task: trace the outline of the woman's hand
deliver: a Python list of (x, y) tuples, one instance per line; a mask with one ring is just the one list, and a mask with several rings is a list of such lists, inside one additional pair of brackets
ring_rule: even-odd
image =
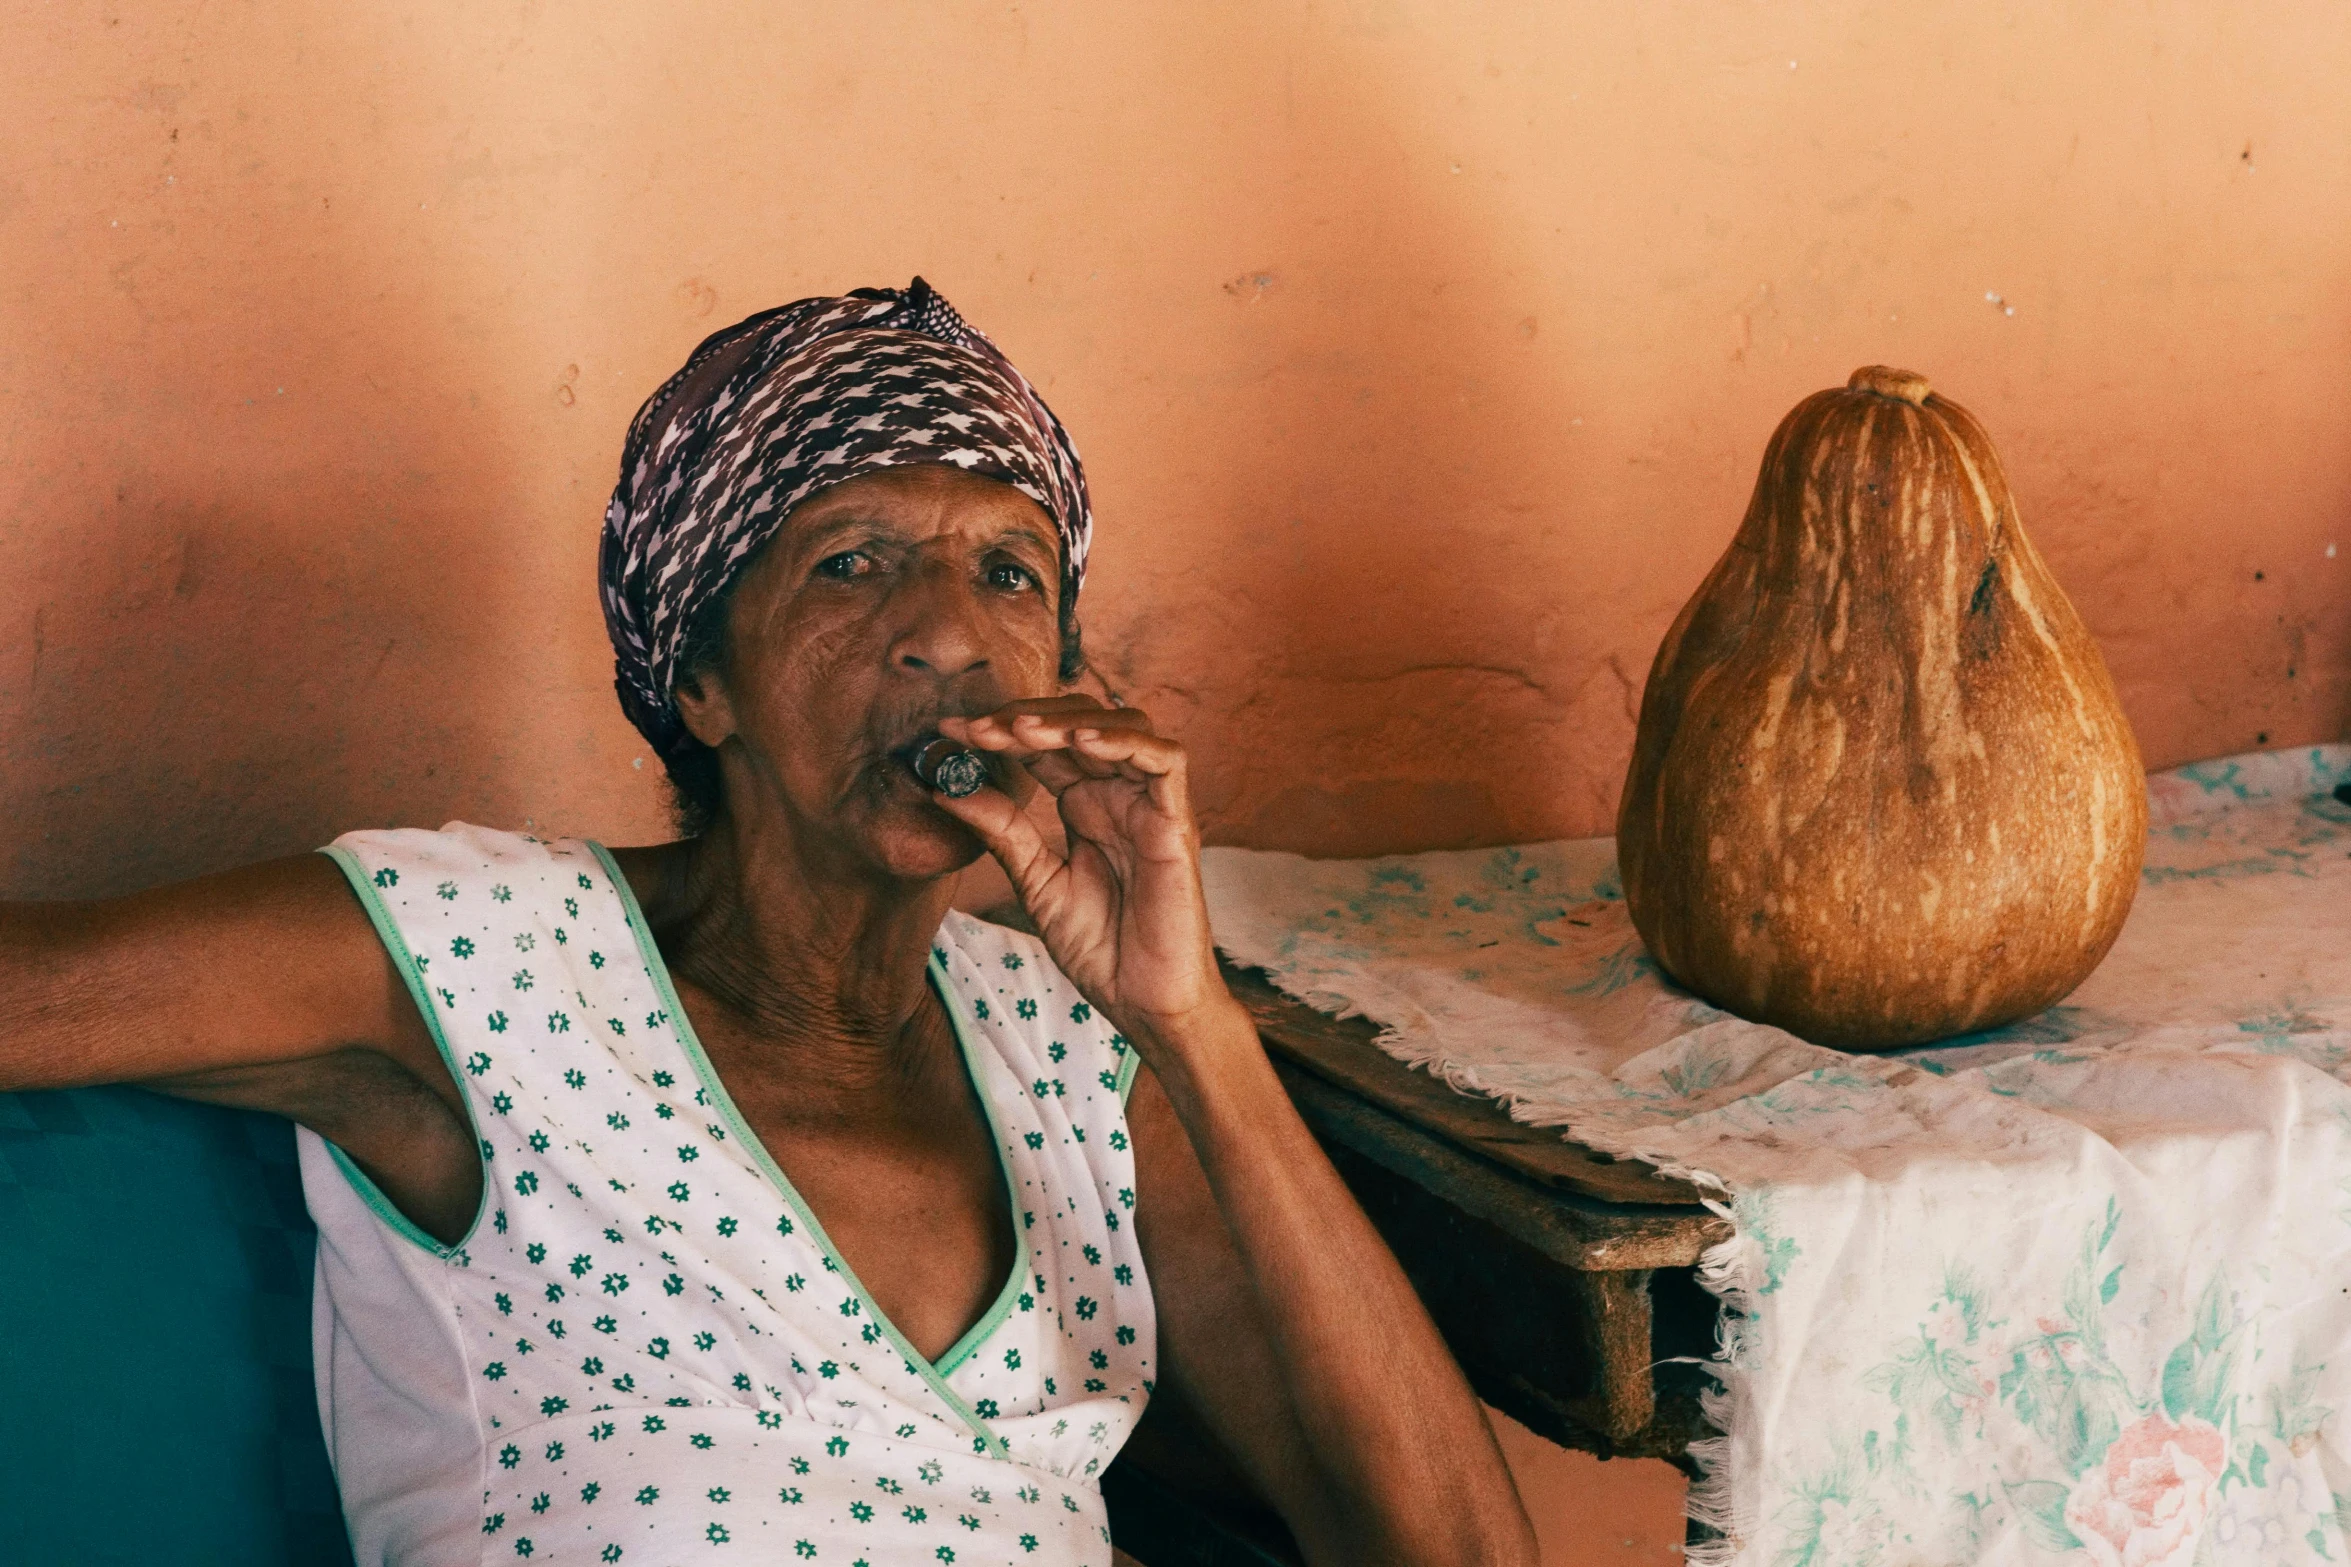
[(941, 722), (943, 735), (1013, 763), (1056, 797), (1069, 848), (1059, 853), (1010, 794), (991, 788), (936, 804), (971, 828), (1003, 865), (1061, 970), (1141, 1049), (1149, 1067), (1130, 1110), (1139, 1191), (1136, 1230), (1159, 1300), (1163, 1373), (1285, 1517), (1310, 1563), (1532, 1564), (1536, 1543), (1477, 1402), (1406, 1279), (1294, 1109), (1216, 966), (1205, 909), (1182, 747), (1153, 733), (1146, 715), (1076, 697), (1014, 703), (986, 716)]
[(1198, 838), (1188, 799), (1185, 752), (1178, 743), (1154, 733), (1148, 716), (1135, 708), (1107, 708), (1082, 695), (1011, 703), (985, 716), (942, 720), (939, 731), (949, 738), (1018, 766), (1055, 797), (1067, 837), (1067, 854), (1059, 853), (1009, 794), (990, 787), (959, 800), (935, 794), (936, 805), (970, 827), (1005, 870), (1056, 963), (1083, 993), (1146, 1049), (1232, 1000), (1216, 968), (1198, 865)]

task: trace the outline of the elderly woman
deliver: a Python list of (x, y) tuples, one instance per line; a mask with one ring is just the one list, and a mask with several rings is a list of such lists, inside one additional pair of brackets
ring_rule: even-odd
[[(1179, 1402), (1321, 1563), (1530, 1561), (1530, 1532), (1481, 1413), (1400, 1273), (1295, 1114), (1214, 964), (1181, 749), (1139, 712), (1068, 695), (1091, 519), (1075, 450), (1026, 379), (922, 282), (767, 311), (708, 339), (635, 418), (603, 539), (603, 591), (624, 708), (669, 768), (688, 835), (627, 851), (471, 827), (355, 833), (312, 855), (94, 906), (17, 906), (0, 919), (0, 1081), (19, 1088), (124, 1081), (294, 1119), (319, 1239), (315, 1361), (324, 1427), (361, 1562), (787, 1560), (881, 1564), (1105, 1563), (1111, 1553), (1097, 1480), (1153, 1397)], [(984, 850), (1008, 873), (1036, 937), (954, 913), (953, 878)], [(984, 755), (992, 785), (952, 798), (918, 779), (908, 748), (941, 738)], [(1040, 788), (1058, 804), (1064, 849), (1022, 807)]]

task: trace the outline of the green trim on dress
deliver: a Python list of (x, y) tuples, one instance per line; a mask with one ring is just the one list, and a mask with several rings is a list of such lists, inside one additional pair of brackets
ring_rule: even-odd
[[(948, 1013), (950, 1022), (964, 1057), (967, 1073), (984, 1111), (1005, 1184), (1008, 1224), (1020, 1211), (1017, 1189), (995, 1103), (984, 1085), (984, 1077), (973, 1041), (976, 1026), (968, 1016), (966, 1007), (935, 950), (928, 962), (929, 976)], [(1005, 1284), (991, 1308), (957, 1341), (935, 1367), (940, 1378), (950, 1377), (1010, 1314), (1027, 1271), (1026, 1242), (1016, 1223), (1012, 1230), (1015, 1258)]]
[[(1010, 1459), (1010, 1447), (946, 1382), (942, 1372), (916, 1350), (884, 1312), (838, 1250), (809, 1207), (749, 1125), (716, 1073), (674, 988), (671, 975), (628, 879), (602, 843), (583, 840), (602, 866), (621, 899), (642, 960), (670, 1016), (681, 1050), (723, 1121), (785, 1201), (795, 1217), (903, 1359), (942, 1402), (972, 1430), (991, 1454)], [(1016, 1232), (1013, 1284), (1024, 1275), (1026, 1259)], [(987, 1105), (986, 1088), (975, 1081), (973, 1087)], [(995, 1125), (992, 1106), (988, 1109), (992, 1133)]]
[[(393, 918), (378, 897), (370, 873), (352, 852), (334, 844), (317, 851), (334, 861), (352, 887), (420, 1013), (458, 1092), (468, 1131), (478, 1146), (482, 1142), (458, 1059), (446, 1037), (417, 964)], [(367, 1206), (400, 1237), (447, 1261), (458, 1256), (478, 1231), (492, 1200), (487, 1170), (482, 1175), (482, 1192), (475, 1216), (460, 1240), (447, 1246), (425, 1232), (395, 1206), (374, 1181), (336, 1144), (322, 1137), (329, 1156)]]

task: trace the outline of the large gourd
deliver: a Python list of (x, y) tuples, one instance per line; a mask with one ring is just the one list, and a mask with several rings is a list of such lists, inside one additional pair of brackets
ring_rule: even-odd
[(1681, 984), (1733, 1012), (1839, 1048), (1891, 1048), (1990, 1027), (2038, 1011), (2071, 991), (2101, 960), (2123, 925), (2139, 878), (2147, 809), (2142, 761), (2099, 651), (2022, 530), (2002, 469), (1979, 423), (1911, 372), (1871, 366), (1796, 406), (1773, 435), (1746, 517), (1730, 548), (1674, 623), (1650, 671), (1619, 819), (1619, 850), (1630, 915), (1654, 957)]

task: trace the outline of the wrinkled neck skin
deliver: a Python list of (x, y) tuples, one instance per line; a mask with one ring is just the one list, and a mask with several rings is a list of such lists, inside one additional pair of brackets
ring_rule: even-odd
[(798, 819), (773, 791), (759, 786), (737, 743), (721, 751), (728, 776), (724, 810), (707, 833), (659, 850), (658, 895), (646, 909), (671, 970), (725, 1006), (738, 1029), (794, 1077), (795, 1095), (807, 1110), (873, 1104), (875, 1093), (923, 1079), (953, 1060), (954, 1035), (927, 979), (927, 960), (954, 891), (954, 875), (910, 880), (848, 853), (822, 825)]

